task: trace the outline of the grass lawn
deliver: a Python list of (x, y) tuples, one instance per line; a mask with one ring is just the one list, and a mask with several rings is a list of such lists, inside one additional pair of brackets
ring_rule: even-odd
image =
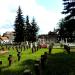
[[(45, 54), (44, 53), (44, 52), (48, 52), (48, 49), (40, 49), (36, 52), (32, 54), (31, 49), (25, 50), (24, 49), (21, 53), (21, 59), (18, 63), (17, 56), (17, 51), (15, 50), (10, 49), (8, 53), (4, 54), (0, 54), (0, 60), (2, 60), (2, 65), (0, 65), (0, 75), (22, 75), (25, 69), (30, 69), (32, 71), (33, 75), (35, 75), (34, 68), (34, 64), (36, 60), (40, 59), (41, 55)], [(72, 51), (70, 55), (63, 51), (65, 50), (61, 49), (53, 49), (50, 56), (49, 54), (48, 57), (46, 64), (45, 62), (45, 72), (44, 70), (45, 73), (43, 74), (48, 75), (59, 75), (57, 74), (62, 75), (75, 75), (75, 71), (74, 73), (75, 69), (75, 53), (73, 52), (72, 54)], [(10, 66), (8, 66), (8, 57), (10, 53), (13, 57), (12, 65)]]

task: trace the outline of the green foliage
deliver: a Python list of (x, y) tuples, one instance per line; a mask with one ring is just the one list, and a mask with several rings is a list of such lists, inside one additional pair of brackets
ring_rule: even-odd
[(68, 20), (72, 18), (74, 19), (75, 13), (75, 1), (73, 0), (74, 1), (70, 0), (62, 0), (64, 1), (63, 6), (64, 4), (64, 11), (62, 13), (64, 14), (68, 14), (69, 15), (65, 18)]
[(34, 42), (36, 41), (37, 37), (37, 33), (39, 29), (39, 28), (36, 23), (34, 17), (31, 24), (31, 39), (32, 37), (31, 41)]
[(29, 16), (26, 16), (26, 39), (27, 41), (31, 41), (31, 24), (29, 22)]
[(59, 32), (60, 38), (63, 38), (61, 39), (66, 38), (71, 38), (70, 41), (73, 42), (75, 40), (73, 40), (75, 37), (74, 35), (73, 37), (73, 34), (75, 31), (74, 27), (75, 29), (75, 17), (74, 19), (75, 15), (75, 1), (69, 0), (63, 0), (64, 9), (62, 13), (63, 14), (67, 14), (65, 18), (62, 20), (61, 21), (60, 23), (59, 21)]
[(66, 30), (65, 23), (66, 23), (65, 19), (61, 19), (63, 20), (60, 20), (58, 24), (59, 26), (58, 30), (57, 28), (58, 34), (58, 36), (61, 41), (61, 38), (65, 38), (66, 37), (65, 33), (66, 35)]
[(27, 42), (28, 41), (35, 42), (37, 37), (37, 33), (39, 29), (36, 23), (34, 17), (30, 25), (29, 20), (29, 16), (26, 16), (26, 35), (25, 33), (26, 37)]
[(22, 13), (20, 6), (17, 13), (17, 15), (14, 26), (15, 26), (14, 30), (15, 28), (15, 37), (14, 41), (18, 43), (19, 42), (23, 42), (24, 40), (24, 19)]
[[(48, 52), (48, 50), (46, 47), (45, 49), (43, 48), (40, 49), (34, 53), (32, 53), (31, 49), (22, 50), (21, 55), (21, 59), (18, 63), (17, 55), (17, 51), (16, 50), (12, 50), (12, 48), (10, 48), (9, 52), (5, 54), (1, 55), (0, 56), (0, 61), (1, 59), (3, 63), (4, 64), (0, 65), (0, 75), (23, 75), (24, 70), (29, 69), (31, 72), (32, 70), (33, 75), (36, 75), (34, 69), (34, 65), (38, 59), (39, 61), (41, 56), (42, 55), (44, 54), (44, 52)], [(51, 55), (48, 55), (47, 62), (46, 61), (45, 66), (44, 75), (59, 75), (57, 74), (64, 75), (72, 75), (70, 74), (74, 75), (75, 73), (75, 53), (73, 52), (72, 51), (70, 55), (69, 55), (65, 53), (63, 49), (52, 49)], [(8, 66), (8, 57), (10, 53), (13, 57), (13, 61), (11, 66)]]
[(72, 38), (70, 39), (68, 40), (72, 42), (73, 40), (74, 42), (73, 38), (75, 38), (75, 35), (72, 34), (75, 32), (75, 19), (73, 19), (67, 20), (63, 19), (58, 23), (59, 27), (58, 30), (58, 34), (61, 41), (61, 37), (63, 39), (68, 38)]
[(22, 14), (21, 8), (19, 7), (17, 14), (17, 15), (14, 26), (15, 28), (14, 27), (15, 31), (15, 37), (14, 41), (18, 43), (20, 42), (20, 43), (25, 41), (29, 41), (32, 42), (36, 41), (37, 33), (39, 29), (36, 22), (35, 21), (34, 17), (31, 24), (30, 24), (29, 20), (29, 16), (26, 16), (26, 20), (25, 22)]

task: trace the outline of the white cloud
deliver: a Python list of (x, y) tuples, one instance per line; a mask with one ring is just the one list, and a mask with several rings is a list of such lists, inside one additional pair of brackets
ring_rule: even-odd
[[(21, 4), (21, 6), (23, 10), (25, 15), (29, 14), (27, 15), (32, 16), (34, 16), (35, 17), (38, 24), (40, 28), (40, 34), (42, 33), (45, 34), (43, 33), (48, 33), (48, 31), (53, 30), (54, 27), (56, 27), (56, 25), (60, 18), (61, 20), (62, 16), (60, 12), (47, 10), (42, 6), (37, 4), (36, 1), (37, 0), (31, 0), (31, 3), (30, 0), (27, 0), (26, 4), (25, 2), (22, 2), (24, 3), (20, 2)], [(29, 4), (28, 5), (28, 3), (29, 3)], [(23, 1), (24, 1), (24, 0), (23, 0)]]
[[(39, 25), (40, 30), (40, 34), (43, 33), (48, 33), (48, 31), (53, 30), (53, 29), (56, 25), (59, 20), (60, 18), (61, 20), (62, 14), (61, 16), (60, 12), (53, 11), (47, 10), (42, 6), (37, 4), (36, 0), (0, 0), (0, 10), (1, 8), (0, 15), (0, 33), (2, 33), (9, 30), (9, 31), (12, 30), (13, 30), (12, 24), (13, 26), (15, 18), (15, 17), (17, 13), (16, 12), (18, 8), (19, 4), (21, 6), (23, 13), (24, 16), (29, 15), (31, 17), (33, 17), (34, 16), (38, 25)], [(11, 25), (11, 27), (7, 29), (6, 30), (6, 26), (9, 27), (6, 25)], [(2, 27), (4, 24), (5, 27), (4, 28)]]

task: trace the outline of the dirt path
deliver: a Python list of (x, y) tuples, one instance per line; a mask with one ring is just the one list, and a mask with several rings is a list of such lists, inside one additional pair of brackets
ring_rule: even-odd
[(0, 54), (8, 53), (8, 51), (0, 51)]

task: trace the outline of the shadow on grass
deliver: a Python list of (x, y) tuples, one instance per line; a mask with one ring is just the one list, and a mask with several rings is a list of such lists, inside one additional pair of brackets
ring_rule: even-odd
[(46, 74), (44, 75), (75, 75), (75, 52), (71, 52), (70, 54), (60, 53), (53, 54), (49, 55), (45, 66), (46, 68), (45, 67)]
[[(59, 53), (48, 55), (48, 58), (45, 64), (44, 75), (75, 75), (75, 52), (71, 52), (70, 54), (64, 53)], [(30, 69), (32, 71), (33, 75), (36, 75), (34, 71), (34, 65), (36, 62), (36, 60), (27, 60), (21, 63), (23, 64), (20, 65), (27, 65), (28, 69)]]
[[(75, 75), (75, 52), (71, 52), (70, 54), (60, 53), (53, 54), (49, 55), (48, 56), (47, 60), (45, 64), (44, 75)], [(9, 70), (10, 69), (1, 72), (0, 75), (23, 75), (24, 70), (28, 69), (31, 70), (32, 74), (32, 75), (36, 75), (34, 69), (34, 65), (36, 62), (36, 60), (29, 59), (24, 61), (19, 65), (22, 67), (21, 70), (17, 71), (13, 71)], [(5, 67), (0, 67), (0, 69), (3, 69)], [(7, 65), (6, 67), (8, 67)]]
[(32, 73), (32, 75), (35, 75), (34, 66), (34, 65), (36, 62), (36, 60), (28, 59), (30, 60), (23, 61), (21, 65), (26, 67), (23, 69), (23, 71), (24, 73), (24, 70), (29, 69)]
[[(0, 75), (24, 75), (24, 71), (28, 69), (34, 74), (31, 75), (35, 75), (34, 68), (34, 63), (37, 61), (33, 60), (30, 59), (28, 60), (23, 61), (20, 65), (19, 63), (19, 70), (13, 70), (9, 69), (9, 66), (3, 66), (1, 67), (0, 65)], [(15, 67), (16, 67), (16, 66), (15, 65)], [(5, 71), (5, 69), (6, 69), (6, 70)]]

